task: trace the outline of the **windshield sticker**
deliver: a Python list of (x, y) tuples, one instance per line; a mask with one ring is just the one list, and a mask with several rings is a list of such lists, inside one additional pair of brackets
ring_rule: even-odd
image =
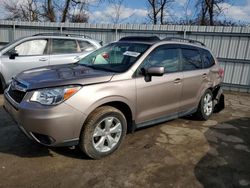
[(122, 54), (124, 55), (135, 57), (137, 57), (141, 54), (140, 53), (131, 51), (127, 51)]

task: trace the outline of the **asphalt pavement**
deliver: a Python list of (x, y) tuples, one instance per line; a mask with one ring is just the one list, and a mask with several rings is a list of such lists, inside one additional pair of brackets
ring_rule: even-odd
[(132, 134), (127, 135), (124, 142), (119, 150), (110, 156), (100, 160), (92, 160), (88, 158), (77, 148), (73, 150), (66, 148), (48, 148), (35, 143), (30, 140), (23, 135), (9, 116), (2, 107), (4, 97), (0, 94), (0, 187), (6, 188), (11, 187), (85, 187), (141, 187), (145, 188), (150, 187), (214, 187), (226, 188), (241, 187), (250, 187), (250, 95), (239, 93), (226, 93), (226, 108), (221, 112), (212, 116), (210, 120), (206, 121), (198, 121), (191, 117), (182, 118), (139, 130)]

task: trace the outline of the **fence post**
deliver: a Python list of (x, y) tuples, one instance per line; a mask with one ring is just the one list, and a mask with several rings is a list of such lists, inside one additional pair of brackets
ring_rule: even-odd
[(116, 25), (115, 27), (115, 34), (116, 42), (118, 39), (118, 30)]
[(14, 41), (16, 37), (15, 36), (16, 31), (15, 33), (16, 30), (16, 27), (15, 22), (13, 22), (13, 26), (12, 37), (11, 37), (9, 42)]
[(61, 24), (60, 26), (60, 31), (61, 35), (63, 33), (63, 29)]

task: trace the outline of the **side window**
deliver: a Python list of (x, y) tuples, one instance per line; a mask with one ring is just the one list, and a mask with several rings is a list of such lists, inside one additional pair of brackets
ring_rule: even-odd
[(175, 48), (171, 48), (162, 46), (156, 49), (148, 55), (148, 56), (144, 61), (140, 67), (140, 69), (143, 68), (148, 69), (146, 68), (155, 67), (164, 67), (165, 69), (165, 73), (169, 73), (176, 72), (179, 70), (179, 49)]
[(213, 57), (210, 52), (206, 50), (202, 50), (202, 54), (204, 66), (204, 68), (208, 68), (214, 65), (215, 63), (215, 61)]
[(183, 70), (185, 71), (190, 70), (194, 70), (201, 69), (202, 67), (202, 62), (200, 54), (198, 50), (192, 49), (182, 49), (183, 66)]
[(24, 42), (18, 45), (11, 50), (9, 51), (14, 51), (20, 56), (27, 56), (38, 55), (42, 55), (46, 53), (46, 49), (47, 43), (48, 41), (46, 39), (43, 39), (39, 40), (32, 40)]
[(77, 44), (75, 40), (61, 39), (53, 39), (52, 42), (52, 52), (50, 53), (55, 54), (60, 54), (77, 53), (78, 51)]
[(83, 41), (79, 40), (78, 43), (80, 47), (81, 52), (87, 52), (92, 51), (96, 49), (96, 47), (90, 43), (86, 41)]

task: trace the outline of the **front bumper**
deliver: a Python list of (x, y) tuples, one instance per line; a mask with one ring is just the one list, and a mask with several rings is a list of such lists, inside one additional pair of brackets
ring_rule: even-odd
[(70, 146), (78, 144), (80, 132), (86, 117), (83, 113), (68, 105), (64, 103), (62, 103), (56, 106), (43, 106), (37, 103), (28, 102), (28, 100), (24, 98), (22, 102), (18, 104), (13, 101), (6, 91), (4, 97), (4, 108), (16, 122), (21, 130), (25, 133), (26, 136), (35, 141), (41, 144), (48, 146)]

